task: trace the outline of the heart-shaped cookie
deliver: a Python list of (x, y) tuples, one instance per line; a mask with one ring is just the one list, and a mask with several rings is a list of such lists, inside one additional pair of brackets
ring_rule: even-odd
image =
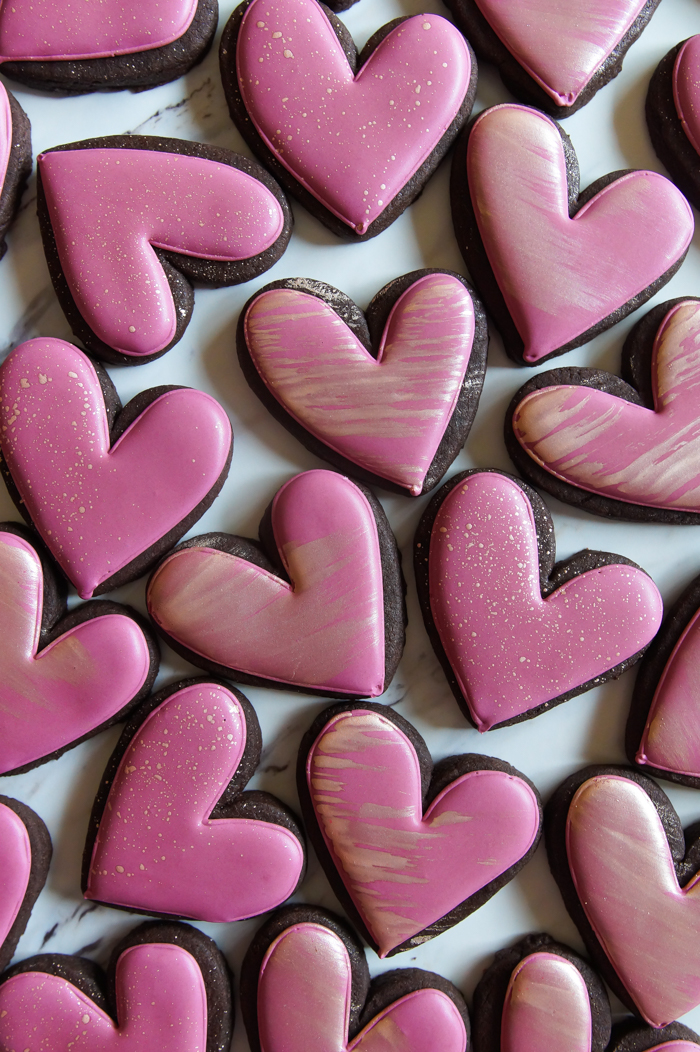
[(700, 204), (700, 97), (698, 90), (700, 71), (700, 34), (678, 43), (666, 54), (657, 67), (650, 81), (645, 107), (647, 124), (654, 149), (681, 190), (697, 208)]
[(507, 353), (518, 362), (533, 365), (585, 343), (641, 305), (670, 279), (685, 257), (695, 226), (691, 208), (671, 181), (652, 171), (634, 171), (602, 177), (579, 196), (578, 163), (568, 138), (556, 123), (537, 110), (505, 103), (486, 110), (475, 120), (454, 159), (452, 205), (457, 237), (471, 275), (503, 337)]
[(297, 476), (279, 489), (261, 525), (261, 536), (276, 565), (268, 561), (255, 543), (232, 535), (210, 534), (186, 542), (156, 568), (147, 588), (148, 611), (159, 630), (176, 650), (199, 666), (242, 682), (333, 696), (379, 696), (388, 687), (403, 649), (405, 620), (402, 579), (396, 543), (381, 507), (369, 491), (334, 471), (312, 470)]
[(342, 236), (373, 237), (390, 224), (418, 195), (470, 113), (476, 85), (476, 65), (466, 40), (453, 25), (439, 15), (418, 15), (387, 24), (373, 36), (361, 54), (357, 71), (355, 47), (345, 27), (314, 0), (280, 0), (271, 10), (265, 0), (253, 0), (236, 9), (224, 33), (221, 48), (222, 79), (231, 114), (242, 135), (279, 180), (332, 230)]
[(0, 796), (0, 972), (8, 965), (28, 921), (33, 906), (46, 880), (52, 851), (51, 839), (43, 821), (26, 805), (5, 796)]
[(554, 526), (546, 507), (534, 491), (511, 476), (495, 471), (470, 471), (452, 478), (436, 495), (423, 516), (416, 537), (415, 559), (417, 583), (426, 627), (461, 708), (480, 731), (526, 719), (618, 675), (638, 659), (656, 633), (661, 622), (663, 600), (647, 573), (621, 556), (586, 550), (555, 567)]
[(303, 740), (299, 751), (298, 786), (306, 823), (330, 881), (356, 925), (382, 958), (417, 947), (472, 913), (518, 873), (535, 849), (540, 833), (540, 802), (534, 786), (508, 765), (481, 755), (454, 756), (434, 772), (426, 745), (409, 722), (383, 706), (354, 707), (334, 706), (321, 714)]
[(461, 276), (446, 272), (418, 271), (390, 283), (378, 293), (367, 310), (367, 325), (360, 309), (338, 289), (309, 279), (291, 279), (270, 285), (252, 296), (240, 318), (238, 340), (239, 357), (249, 383), (266, 405), (304, 444), (344, 470), (360, 474), (364, 481), (373, 482), (416, 496), (435, 486), (463, 445), (476, 411), (486, 365), (487, 333), (484, 311)]
[[(4, 85), (0, 85), (0, 258), (5, 254), (6, 248), (5, 235), (20, 206), (21, 197), (32, 168), (31, 129), (29, 119), (13, 95), (7, 91)], [(3, 12), (0, 5), (0, 18)]]
[(211, 504), (228, 474), (233, 438), (228, 417), (212, 396), (187, 388), (154, 388), (141, 394), (114, 418), (121, 405), (107, 374), (70, 343), (51, 338), (38, 338), (17, 346), (0, 367), (0, 449), (12, 482), (11, 493), (23, 515), (30, 518), (57, 562), (83, 598), (107, 591), (141, 575), (193, 525)]
[(700, 1041), (700, 1036), (690, 1029), (682, 1024), (675, 1022), (663, 1028), (639, 1027), (630, 1029), (628, 1025), (620, 1028), (621, 1033), (612, 1041), (607, 1052), (697, 1052)]

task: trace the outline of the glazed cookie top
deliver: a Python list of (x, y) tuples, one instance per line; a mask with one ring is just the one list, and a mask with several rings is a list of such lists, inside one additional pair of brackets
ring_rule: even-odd
[(590, 1052), (592, 1035), (590, 998), (584, 978), (572, 962), (557, 954), (546, 952), (536, 952), (522, 959), (511, 974), (503, 1006), (501, 1029), (501, 1052), (564, 1052)]
[(32, 855), (30, 839), (26, 826), (18, 814), (0, 801), (0, 886), (2, 893), (0, 900), (0, 950), (16, 920), (24, 902), (32, 870)]
[(682, 123), (684, 131), (695, 150), (700, 154), (700, 92), (697, 87), (700, 82), (700, 35), (696, 35), (685, 41), (677, 54), (672, 74), (674, 102), (677, 114)]

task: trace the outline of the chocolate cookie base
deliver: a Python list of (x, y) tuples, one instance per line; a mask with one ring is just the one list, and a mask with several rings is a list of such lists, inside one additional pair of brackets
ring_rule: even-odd
[(668, 171), (673, 181), (696, 208), (700, 208), (700, 157), (686, 135), (675, 105), (673, 87), (673, 72), (677, 56), (685, 40), (671, 49), (663, 58), (652, 75), (646, 99), (645, 112), (648, 130), (655, 152)]
[(626, 1021), (613, 1027), (612, 1041), (607, 1052), (648, 1052), (659, 1047), (664, 1048), (668, 1042), (683, 1041), (691, 1044), (700, 1045), (700, 1037), (691, 1029), (680, 1023), (674, 1022), (663, 1028), (640, 1027), (638, 1021), (632, 1022)]
[(6, 968), (14, 955), (18, 942), (26, 927), (33, 907), (46, 881), (52, 854), (52, 841), (43, 820), (24, 803), (0, 794), (0, 803), (10, 809), (19, 817), (26, 829), (30, 844), (31, 859), (29, 879), (22, 903), (17, 915), (4, 940), (0, 945), (0, 973)]

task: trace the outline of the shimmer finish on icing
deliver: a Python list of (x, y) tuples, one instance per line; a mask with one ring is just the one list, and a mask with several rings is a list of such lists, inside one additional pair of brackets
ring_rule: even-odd
[(176, 944), (149, 943), (127, 948), (119, 957), (116, 967), (117, 1024), (85, 994), (67, 980), (53, 974), (30, 971), (19, 973), (0, 986), (0, 1048), (52, 1052), (58, 1049), (88, 1049), (95, 1052), (206, 1052), (207, 1024), (207, 1003), (206, 990), (199, 966), (192, 955)]
[(183, 549), (166, 558), (150, 580), (147, 597), (150, 614), (162, 630), (189, 649), (217, 664), (278, 682), (360, 696), (378, 696), (384, 691), (385, 661), (383, 587), (380, 550), (375, 519), (366, 497), (350, 480), (332, 471), (312, 470), (295, 477), (278, 491), (272, 504), (272, 526), (279, 553), (291, 584), (238, 556), (206, 548)]
[(10, 771), (57, 751), (112, 718), (141, 691), (150, 670), (150, 654), (143, 632), (131, 617), (115, 614), (92, 618), (61, 635), (37, 654), (42, 617), (43, 575), (40, 560), (30, 543), (12, 533), (0, 533), (0, 762), (0, 773)]
[(700, 154), (700, 34), (686, 40), (677, 55), (673, 71), (673, 92), (676, 111), (685, 132), (693, 148)]
[(31, 875), (31, 846), (28, 832), (20, 817), (10, 808), (0, 802), (0, 947), (4, 943), (21, 909)]
[(590, 1000), (586, 985), (579, 971), (571, 962), (560, 956), (539, 951), (523, 959), (514, 970), (510, 979), (503, 1006), (500, 1052), (591, 1052), (592, 1025)]
[(604, 187), (571, 218), (569, 214), (567, 174), (563, 145), (557, 126), (538, 110), (505, 103), (488, 110), (477, 119), (470, 134), (467, 155), (469, 189), (481, 238), (505, 303), (524, 344), (523, 359), (531, 365), (587, 332), (659, 279), (683, 256), (693, 235), (694, 224), (691, 208), (670, 180), (650, 171), (632, 171)]
[(338, 714), (328, 723), (311, 748), (307, 762), (307, 783), (320, 829), (348, 891), (383, 956), (440, 919), (514, 865), (527, 853), (537, 836), (540, 822), (537, 798), (527, 782), (499, 770), (478, 770), (459, 776), (436, 796), (423, 817), (420, 767), (411, 741), (392, 721), (375, 712), (359, 709)]
[(262, 1052), (307, 1052), (311, 1049), (329, 1052), (466, 1052), (466, 1035), (464, 1023), (453, 1001), (440, 990), (428, 988), (411, 991), (374, 1017), (351, 1042), (347, 1039), (352, 987), (351, 963), (345, 945), (337, 935), (320, 924), (305, 922), (286, 929), (270, 946), (261, 966), (258, 987), (258, 1025)]
[(666, 835), (655, 806), (639, 784), (622, 776), (598, 775), (583, 783), (570, 804), (566, 828), (566, 848), (574, 886), (587, 918), (607, 956), (643, 1018), (653, 1027), (662, 1027), (694, 1008), (700, 1001), (700, 884), (697, 875), (683, 888), (679, 887)]
[(173, 694), (147, 717), (125, 752), (111, 786), (93, 852), (85, 897), (108, 903), (213, 922), (229, 922), (263, 913), (281, 904), (295, 890), (303, 867), (303, 849), (291, 831), (266, 821), (236, 818), (210, 819), (211, 812), (232, 779), (243, 757), (246, 739), (245, 718), (234, 694), (217, 684), (196, 683)]
[(267, 0), (253, 0), (243, 18), (237, 42), (237, 72), (242, 98), (255, 127), (268, 149), (323, 206), (362, 235), (430, 156), (457, 115), (470, 85), (471, 61), (465, 39), (449, 21), (435, 14), (412, 16), (390, 31), (355, 76), (332, 26), (315, 0), (283, 0), (273, 5)]
[(283, 229), (284, 217), (279, 201), (261, 182), (235, 167), (198, 156), (137, 149), (96, 148), (50, 152), (39, 156), (38, 165), (62, 270), (80, 313), (95, 334), (110, 347), (132, 356), (152, 355), (166, 348), (175, 336), (177, 319), (172, 294), (155, 248), (204, 259), (231, 262), (251, 258), (273, 246)]
[(444, 649), (478, 730), (485, 731), (569, 692), (620, 664), (648, 645), (661, 624), (662, 599), (654, 583), (642, 570), (623, 564), (608, 565), (582, 573), (543, 598), (541, 594), (536, 526), (530, 502), (516, 482), (497, 473), (484, 472), (468, 477), (449, 492), (436, 517), (431, 533), (429, 567), (431, 612)]
[(39, 533), (82, 598), (89, 598), (95, 588), (157, 542), (187, 516), (209, 493), (225, 468), (232, 439), (230, 421), (214, 398), (186, 387), (168, 392), (152, 401), (111, 447), (100, 382), (88, 357), (71, 344), (52, 338), (38, 338), (17, 346), (0, 368), (0, 445), (15, 484)]
[(413, 495), (419, 494), (458, 399), (471, 354), (475, 327), (474, 306), (469, 292), (459, 280), (447, 274), (431, 274), (417, 280), (397, 300), (387, 321), (376, 360), (327, 302), (296, 289), (275, 289), (263, 293), (253, 302), (245, 317), (245, 334), (249, 353), (265, 384), (290, 415), (317, 438), (354, 463), (406, 488)]

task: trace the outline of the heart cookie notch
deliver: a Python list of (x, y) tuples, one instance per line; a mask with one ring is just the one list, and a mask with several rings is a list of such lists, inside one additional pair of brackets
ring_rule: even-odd
[(52, 853), (52, 845), (49, 833), (43, 821), (32, 809), (17, 800), (0, 795), (0, 886), (2, 893), (0, 900), (0, 972), (6, 968), (13, 956), (18, 942), (25, 929), (35, 902), (45, 884)]

